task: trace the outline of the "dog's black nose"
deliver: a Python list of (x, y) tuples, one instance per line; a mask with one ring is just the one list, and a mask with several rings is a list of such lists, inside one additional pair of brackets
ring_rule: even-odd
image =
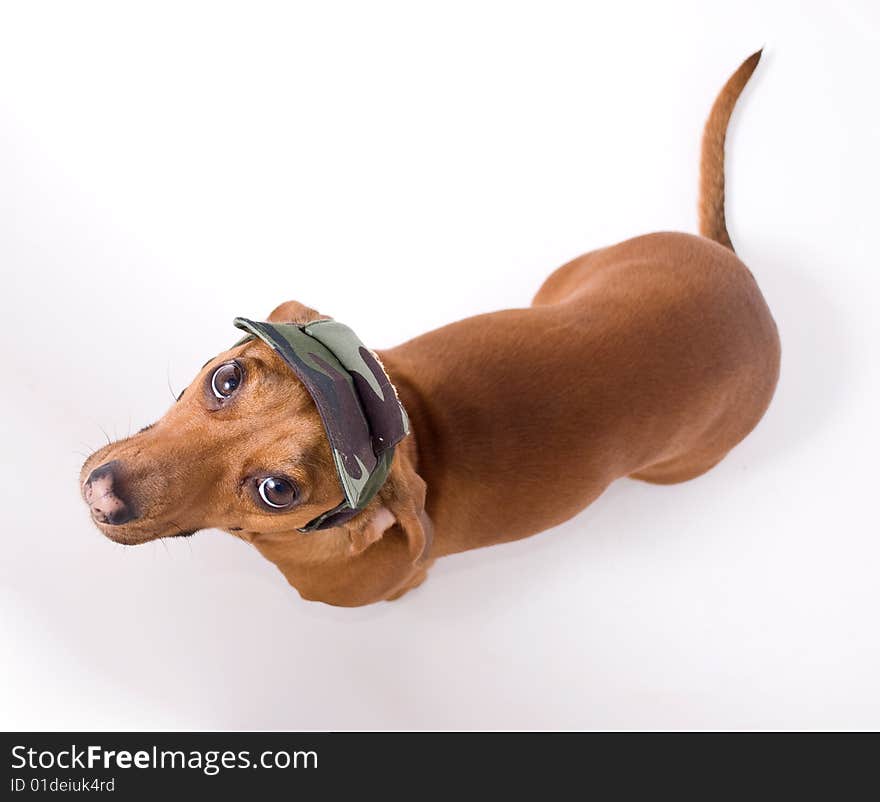
[(114, 460), (99, 467), (91, 472), (83, 487), (83, 497), (90, 508), (93, 519), (100, 524), (119, 525), (124, 524), (136, 518), (132, 505), (125, 499), (120, 480), (120, 465), (118, 461)]

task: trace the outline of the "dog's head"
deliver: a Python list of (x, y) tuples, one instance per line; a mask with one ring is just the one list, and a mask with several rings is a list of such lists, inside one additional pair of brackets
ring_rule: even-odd
[[(96, 525), (110, 540), (131, 546), (159, 538), (183, 536), (205, 528), (225, 529), (253, 544), (279, 567), (303, 595), (339, 604), (360, 604), (384, 598), (412, 573), (414, 564), (425, 556), (430, 544), (430, 524), (424, 511), (425, 485), (413, 469), (407, 448), (398, 448), (387, 479), (374, 499), (359, 514), (335, 528), (306, 533), (298, 530), (344, 500), (324, 425), (312, 396), (276, 351), (254, 337), (209, 361), (162, 419), (129, 438), (108, 445), (87, 458), (80, 475), (82, 493)], [(269, 322), (307, 324), (323, 317), (297, 302), (288, 302), (273, 310)], [(343, 586), (355, 563), (366, 565), (366, 557), (373, 557), (369, 581), (353, 577), (354, 587)]]

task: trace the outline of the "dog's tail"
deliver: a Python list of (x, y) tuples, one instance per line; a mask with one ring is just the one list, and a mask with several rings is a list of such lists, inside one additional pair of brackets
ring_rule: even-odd
[(704, 128), (701, 157), (698, 206), (699, 234), (734, 250), (726, 227), (724, 203), (725, 199), (724, 152), (727, 127), (737, 100), (755, 69), (763, 52), (759, 50), (747, 58), (729, 79), (716, 99)]

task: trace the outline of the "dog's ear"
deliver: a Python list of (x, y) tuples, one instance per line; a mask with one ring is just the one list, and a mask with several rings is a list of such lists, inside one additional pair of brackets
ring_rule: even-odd
[(425, 510), (426, 484), (413, 469), (408, 459), (399, 453), (394, 459), (388, 478), (376, 498), (362, 513), (344, 525), (350, 537), (350, 552), (354, 555), (362, 552), (379, 540), (395, 526), (399, 526), (407, 540), (409, 555), (413, 563), (428, 555), (433, 537), (433, 525)]
[(294, 323), (300, 325), (304, 325), (320, 319), (327, 319), (328, 316), (320, 314), (319, 312), (296, 301), (291, 300), (283, 303), (276, 307), (271, 313), (267, 319), (268, 322), (279, 323)]

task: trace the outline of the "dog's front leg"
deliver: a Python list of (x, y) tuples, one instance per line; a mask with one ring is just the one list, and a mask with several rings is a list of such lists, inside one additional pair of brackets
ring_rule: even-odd
[(433, 564), (435, 560), (430, 560), (419, 569), (401, 588), (397, 590), (391, 595), (387, 597), (386, 601), (393, 601), (399, 599), (408, 592), (420, 586), (427, 578), (429, 569)]

